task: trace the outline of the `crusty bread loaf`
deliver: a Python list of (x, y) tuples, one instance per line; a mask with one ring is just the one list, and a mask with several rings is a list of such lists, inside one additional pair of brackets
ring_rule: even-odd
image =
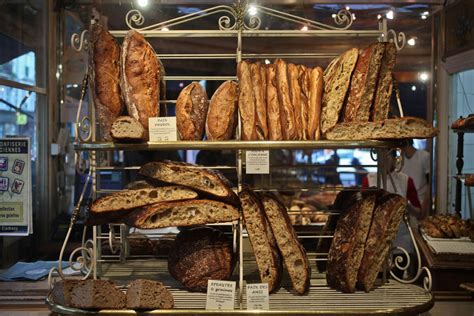
[(161, 282), (144, 279), (136, 279), (128, 284), (128, 287), (126, 295), (126, 307), (129, 309), (141, 310), (164, 309), (172, 309), (174, 305), (174, 300), (172, 295)]
[(215, 92), (211, 99), (207, 116), (206, 125), (206, 131), (207, 139), (212, 140), (228, 140), (233, 138), (238, 121), (237, 117), (238, 113), (237, 107), (238, 105), (238, 85), (232, 81), (227, 81), (222, 84), (219, 87)]
[(218, 200), (235, 205), (239, 205), (239, 200), (236, 194), (232, 191), (230, 182), (217, 170), (208, 169), (201, 166), (165, 160), (162, 162), (153, 162), (143, 165), (140, 169), (139, 173), (146, 177), (168, 183), (182, 185), (191, 188), (199, 193)]
[(263, 198), (263, 205), (266, 216), (270, 224), (280, 251), (282, 255), (285, 266), (289, 274), (293, 287), (298, 294), (304, 294), (309, 288), (310, 282), (311, 269), (305, 250), (298, 240), (296, 233), (293, 228), (285, 206), (283, 205), (273, 197), (269, 195), (265, 195)]
[(268, 283), (269, 292), (271, 293), (278, 289), (282, 273), (282, 263), (275, 239), (273, 238), (273, 233), (266, 217), (261, 203), (252, 191), (248, 189), (244, 189), (239, 195), (241, 202), (245, 224), (255, 256), (261, 280), (264, 283)]
[(279, 102), (277, 90), (276, 75), (276, 65), (268, 65), (266, 69), (266, 95), (268, 115), (268, 119), (269, 137), (270, 140), (283, 140), (282, 132), (280, 112), (281, 107)]
[(310, 96), (310, 84), (309, 80), (310, 72), (307, 67), (303, 65), (298, 65), (298, 81), (301, 88), (301, 108), (302, 140), (309, 140), (308, 133), (309, 120)]
[(74, 285), (71, 291), (71, 307), (83, 309), (120, 309), (125, 308), (126, 302), (126, 298), (123, 292), (116, 288), (116, 284), (114, 282), (107, 280), (97, 280), (87, 279), (89, 280), (80, 281)]
[(290, 100), (293, 107), (294, 115), (295, 119), (296, 139), (301, 141), (303, 138), (304, 132), (303, 113), (304, 112), (303, 105), (301, 98), (301, 93), (302, 89), (299, 82), (299, 70), (297, 65), (290, 63), (287, 65)]
[(198, 82), (192, 82), (181, 91), (176, 102), (176, 123), (179, 136), (181, 140), (202, 140), (204, 134), (206, 119), (209, 103), (206, 91)]
[(352, 76), (347, 101), (344, 108), (344, 115), (343, 120), (347, 122), (352, 121), (367, 121), (369, 120), (371, 108), (380, 68), (382, 58), (384, 51), (384, 43), (375, 43), (362, 50), (358, 58), (356, 66)]
[(308, 125), (307, 136), (309, 140), (319, 140), (321, 136), (321, 107), (323, 92), (324, 83), (323, 80), (323, 73), (322, 68), (316, 67), (312, 69), (308, 69), (309, 83), (309, 98), (308, 121)]
[(144, 36), (134, 30), (130, 30), (125, 37), (122, 46), (121, 85), (122, 92), (128, 111), (129, 115), (138, 120), (147, 131), (148, 129), (148, 118), (160, 116), (159, 115), (160, 83), (162, 74), (162, 70), (160, 66), (155, 52), (150, 44), (145, 40)]
[(328, 286), (347, 293), (351, 293), (355, 291), (357, 276), (361, 261), (364, 253), (364, 249), (371, 222), (376, 196), (375, 194), (370, 194), (361, 200), (354, 203), (340, 216), (328, 256), (328, 262), (326, 278)]
[(367, 292), (371, 290), (389, 252), (392, 242), (396, 235), (407, 204), (406, 199), (396, 194), (385, 193), (377, 198), (370, 228), (367, 238), (362, 259), (357, 277), (357, 287)]
[(373, 107), (371, 115), (371, 121), (379, 121), (383, 120), (387, 118), (390, 107), (390, 100), (392, 92), (393, 84), (393, 79), (392, 75), (396, 60), (397, 49), (394, 43), (384, 43), (384, 54), (381, 63), (380, 72), (375, 93)]
[(241, 121), (241, 140), (258, 140), (256, 126), (257, 122), (256, 111), (256, 106), (251, 73), (251, 64), (246, 61), (240, 61), (237, 66), (237, 73), (239, 84), (239, 96), (238, 105)]
[(346, 122), (337, 124), (326, 133), (326, 138), (329, 140), (356, 140), (379, 139), (393, 139), (416, 138), (431, 138), (436, 136), (439, 131), (425, 120), (413, 117), (402, 117), (404, 118), (388, 119), (384, 121), (374, 122)]
[(277, 93), (280, 106), (280, 118), (281, 122), (282, 134), (284, 140), (296, 140), (298, 136), (295, 121), (294, 108), (290, 98), (290, 90), (289, 86), (287, 68), (287, 64), (282, 59), (278, 59), (275, 61), (276, 73), (276, 81)]
[(71, 307), (71, 293), (74, 286), (79, 282), (81, 281), (77, 280), (70, 280), (64, 279), (66, 280), (60, 280), (54, 283), (53, 288), (51, 294), (52, 294), (53, 302), (56, 304), (69, 307), (70, 305)]
[(131, 226), (142, 229), (151, 229), (167, 227), (200, 225), (209, 223), (230, 222), (239, 219), (239, 212), (234, 206), (220, 202), (211, 200), (187, 200), (185, 201), (163, 202), (135, 209), (125, 218), (124, 222)]
[(168, 257), (168, 269), (171, 275), (187, 289), (193, 291), (205, 292), (208, 284), (208, 280), (227, 280), (231, 277), (233, 268), (232, 247), (229, 240), (224, 234), (217, 230), (209, 227), (198, 227), (181, 231), (178, 235)]
[(173, 186), (167, 186), (163, 187), (151, 188), (146, 189), (128, 190), (117, 192), (94, 200), (90, 209), (90, 213), (105, 213), (118, 211), (129, 210), (134, 208), (161, 202), (183, 200), (197, 198), (197, 193), (185, 187)]
[(115, 142), (139, 142), (143, 141), (146, 137), (145, 130), (141, 124), (137, 120), (132, 117), (128, 116), (119, 116), (113, 123), (110, 129), (110, 134), (112, 138)]
[(327, 70), (324, 75), (324, 91), (322, 101), (321, 124), (321, 131), (323, 135), (338, 122), (340, 113), (350, 84), (350, 79), (358, 58), (358, 51), (356, 48), (352, 48), (344, 53), (335, 61), (329, 65)]
[(261, 64), (258, 63), (250, 64), (251, 72), (253, 93), (255, 102), (256, 122), (256, 131), (258, 140), (264, 140), (268, 139), (267, 113), (265, 86), (263, 85), (264, 80), (261, 75)]
[(113, 121), (123, 113), (125, 106), (122, 98), (120, 84), (120, 47), (113, 36), (100, 24), (95, 23), (90, 25), (89, 36), (89, 69), (90, 73), (89, 78), (91, 93), (94, 104), (96, 116), (98, 120), (104, 140), (111, 140), (110, 133), (110, 127)]

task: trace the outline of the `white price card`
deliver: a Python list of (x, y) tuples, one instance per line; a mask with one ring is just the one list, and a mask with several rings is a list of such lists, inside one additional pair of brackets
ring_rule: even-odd
[(149, 138), (150, 142), (161, 141), (177, 141), (177, 132), (176, 117), (149, 117)]
[(255, 284), (246, 284), (246, 294), (247, 310), (269, 310), (269, 298), (268, 283), (259, 283)]
[(232, 281), (208, 280), (207, 296), (206, 301), (206, 309), (211, 310), (230, 310), (234, 309), (235, 295), (236, 283)]
[(246, 151), (246, 174), (270, 174), (269, 160), (270, 154), (268, 150), (262, 150), (258, 151)]

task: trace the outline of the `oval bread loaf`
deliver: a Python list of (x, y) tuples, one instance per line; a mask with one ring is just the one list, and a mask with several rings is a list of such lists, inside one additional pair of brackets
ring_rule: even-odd
[(206, 119), (209, 103), (206, 91), (198, 82), (192, 82), (181, 91), (177, 99), (176, 106), (176, 119), (178, 132), (181, 140), (202, 140), (204, 134)]
[(222, 84), (219, 87), (215, 92), (211, 99), (206, 120), (206, 131), (207, 139), (212, 140), (228, 140), (233, 138), (238, 121), (237, 115), (238, 97), (238, 85), (232, 81), (227, 81)]

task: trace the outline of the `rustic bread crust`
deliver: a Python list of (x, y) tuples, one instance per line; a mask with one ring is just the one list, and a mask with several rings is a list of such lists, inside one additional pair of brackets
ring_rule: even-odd
[(323, 73), (322, 68), (316, 67), (312, 69), (308, 69), (309, 83), (309, 99), (308, 122), (308, 129), (307, 136), (309, 140), (319, 140), (321, 137), (321, 108), (324, 84), (323, 79)]
[(277, 93), (280, 106), (280, 116), (282, 131), (283, 140), (295, 140), (298, 138), (297, 129), (295, 124), (295, 120), (294, 107), (291, 101), (290, 96), (290, 90), (288, 78), (287, 68), (287, 64), (281, 59), (277, 59), (275, 62), (276, 72), (276, 81)]
[(293, 107), (295, 120), (295, 125), (297, 140), (301, 140), (304, 139), (304, 126), (307, 125), (303, 122), (304, 118), (303, 116), (304, 110), (304, 105), (301, 98), (302, 89), (299, 82), (299, 70), (297, 65), (290, 63), (287, 66), (290, 97), (291, 103)]
[(177, 99), (176, 106), (176, 120), (178, 132), (181, 140), (202, 140), (204, 134), (206, 119), (209, 103), (206, 91), (198, 82), (192, 82), (181, 91)]
[(394, 43), (384, 43), (384, 52), (381, 63), (380, 72), (374, 98), (374, 102), (372, 111), (371, 116), (371, 121), (379, 121), (383, 120), (387, 118), (390, 107), (390, 100), (392, 92), (393, 86), (393, 79), (392, 75), (394, 67), (395, 67), (397, 51), (396, 47)]
[(276, 76), (276, 65), (269, 65), (266, 69), (266, 79), (267, 85), (266, 87), (267, 101), (268, 119), (269, 137), (270, 140), (282, 140), (283, 138), (280, 112), (281, 108), (278, 97), (277, 89)]
[(301, 92), (300, 96), (301, 100), (301, 108), (302, 140), (308, 140), (309, 112), (310, 107), (309, 103), (310, 97), (310, 91), (309, 72), (307, 67), (303, 65), (298, 65), (298, 82), (301, 88)]
[(466, 175), (464, 184), (467, 186), (474, 186), (474, 174), (470, 174)]
[(141, 124), (137, 120), (132, 117), (128, 116), (119, 116), (113, 123), (110, 129), (110, 134), (114, 142), (139, 142), (143, 141), (146, 137), (145, 130)]
[(91, 25), (89, 32), (89, 69), (90, 73), (89, 80), (96, 114), (104, 140), (111, 141), (110, 130), (112, 122), (121, 115), (125, 108), (125, 104), (122, 98), (120, 84), (120, 47), (113, 36), (102, 26), (96, 23)]
[(261, 75), (261, 66), (258, 62), (250, 65), (251, 69), (252, 83), (253, 93), (255, 102), (256, 120), (256, 131), (258, 140), (264, 140), (268, 139), (267, 113), (266, 97), (265, 88), (266, 88), (263, 84), (264, 80)]
[(228, 140), (233, 139), (238, 120), (237, 116), (238, 114), (238, 85), (232, 81), (227, 81), (221, 84), (212, 97), (210, 103), (206, 123), (206, 132), (208, 140)]
[(251, 72), (251, 64), (245, 60), (238, 63), (237, 69), (237, 73), (239, 84), (239, 98), (238, 105), (241, 121), (241, 140), (258, 140), (256, 125), (257, 120), (256, 107)]

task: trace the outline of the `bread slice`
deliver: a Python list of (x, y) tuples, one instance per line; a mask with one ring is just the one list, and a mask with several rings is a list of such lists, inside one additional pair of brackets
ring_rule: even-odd
[(124, 293), (117, 288), (114, 282), (107, 280), (85, 280), (79, 282), (73, 286), (71, 293), (71, 307), (83, 309), (121, 309), (125, 307), (126, 303), (126, 298)]
[(240, 202), (236, 194), (232, 191), (230, 182), (218, 171), (205, 168), (202, 166), (166, 160), (162, 162), (154, 162), (148, 163), (142, 166), (139, 172), (143, 176), (164, 182), (188, 187), (208, 197), (234, 205), (238, 206)]
[(233, 221), (239, 219), (239, 214), (238, 209), (231, 205), (216, 201), (208, 200), (186, 200), (188, 201), (165, 202), (139, 208), (131, 212), (129, 216), (125, 219), (125, 223), (131, 226), (142, 229), (150, 229), (167, 227), (199, 225), (203, 224)]
[(378, 274), (381, 269), (390, 249), (391, 243), (396, 235), (407, 204), (406, 199), (396, 194), (386, 193), (376, 199), (376, 206), (373, 215), (372, 221), (365, 246), (364, 252), (357, 277), (357, 287), (368, 292), (372, 289)]
[(128, 289), (126, 295), (126, 307), (129, 309), (141, 310), (162, 309), (172, 309), (174, 305), (174, 300), (172, 295), (161, 282), (144, 279), (138, 279), (133, 281), (128, 285)]
[(358, 56), (358, 51), (356, 48), (352, 48), (344, 53), (335, 61), (329, 65), (327, 70), (324, 75), (324, 83), (325, 83), (322, 101), (321, 124), (321, 131), (323, 135), (338, 122), (340, 112), (344, 103), (349, 86), (351, 76), (356, 64)]
[(384, 53), (382, 58), (379, 77), (375, 93), (373, 106), (371, 116), (371, 121), (381, 121), (387, 118), (390, 107), (390, 100), (393, 88), (393, 79), (392, 74), (395, 66), (397, 53), (397, 49), (394, 43), (384, 43)]
[(344, 212), (339, 219), (328, 256), (328, 262), (326, 278), (328, 286), (339, 290), (346, 293), (351, 293), (355, 291), (357, 276), (361, 261), (364, 253), (364, 249), (370, 226), (376, 198), (376, 194), (371, 194), (359, 201), (352, 204), (348, 210)]
[(269, 195), (263, 195), (263, 202), (264, 210), (273, 232), (279, 249), (282, 255), (285, 266), (289, 274), (293, 287), (299, 295), (306, 293), (309, 290), (311, 270), (305, 250), (298, 240), (296, 233), (292, 225), (285, 206), (283, 205), (273, 197)]
[(438, 130), (425, 120), (413, 117), (402, 117), (404, 118), (388, 119), (384, 121), (374, 122), (346, 122), (337, 124), (326, 133), (326, 138), (329, 140), (356, 140), (379, 139), (394, 139), (417, 138), (431, 138), (437, 136)]
[(239, 195), (241, 202), (244, 220), (252, 247), (254, 251), (256, 260), (262, 283), (268, 283), (269, 291), (271, 293), (278, 289), (282, 273), (282, 266), (281, 257), (269, 223), (266, 217), (261, 203), (252, 191), (248, 189), (244, 189)]
[(71, 306), (71, 293), (73, 288), (76, 284), (80, 282), (79, 280), (60, 280), (60, 281), (55, 282), (52, 290), (52, 294), (53, 302), (56, 304), (68, 307)]
[(121, 116), (116, 119), (113, 123), (111, 127), (110, 134), (115, 142), (139, 142), (144, 141), (145, 137), (145, 130), (139, 121), (129, 116)]

